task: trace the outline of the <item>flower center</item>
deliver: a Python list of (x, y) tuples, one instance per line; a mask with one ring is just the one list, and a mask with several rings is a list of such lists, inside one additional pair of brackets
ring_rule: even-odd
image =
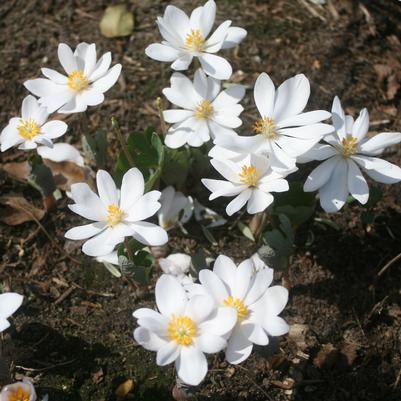
[(107, 209), (108, 212), (107, 221), (109, 227), (112, 227), (121, 222), (125, 214), (123, 210), (121, 210), (118, 206), (114, 204), (110, 204)]
[(8, 400), (9, 401), (29, 401), (31, 395), (30, 392), (26, 392), (23, 388), (19, 387), (18, 387), (16, 391), (9, 395)]
[(342, 139), (341, 144), (342, 148), (341, 151), (344, 158), (348, 158), (349, 157), (357, 152), (358, 140), (358, 139), (354, 137), (350, 134), (349, 134), (344, 138)]
[(199, 103), (199, 104), (195, 110), (194, 115), (196, 119), (201, 120), (208, 120), (213, 114), (214, 110), (212, 105), (208, 100), (204, 100)]
[(232, 297), (233, 296), (229, 296), (225, 301), (224, 299), (224, 306), (236, 308), (238, 319), (240, 321), (247, 317), (249, 313), (249, 311), (241, 299)]
[(89, 82), (82, 71), (77, 70), (75, 71), (74, 71), (68, 75), (68, 80), (67, 84), (69, 88), (73, 90), (73, 91), (80, 92), (84, 90), (89, 86)]
[(194, 52), (201, 52), (205, 50), (205, 40), (200, 30), (196, 29), (197, 30), (191, 29), (190, 33), (187, 34), (185, 40), (185, 46), (190, 50)]
[(263, 118), (256, 121), (253, 127), (253, 129), (255, 133), (264, 135), (267, 139), (271, 140), (276, 138), (277, 136), (277, 130), (275, 122), (272, 118), (267, 117), (263, 117)]
[(240, 182), (247, 185), (252, 187), (256, 186), (257, 183), (260, 177), (260, 173), (258, 171), (255, 166), (251, 165), (249, 166), (243, 165), (242, 168), (240, 175), (239, 173), (240, 181)]
[(193, 343), (193, 339), (197, 334), (197, 330), (196, 323), (190, 318), (186, 316), (178, 316), (173, 315), (168, 325), (168, 332), (171, 340), (177, 341), (175, 342), (181, 345), (188, 346)]
[(21, 119), (21, 123), (17, 128), (21, 137), (28, 140), (31, 140), (40, 133), (40, 127), (35, 120), (31, 119), (29, 119), (25, 121)]

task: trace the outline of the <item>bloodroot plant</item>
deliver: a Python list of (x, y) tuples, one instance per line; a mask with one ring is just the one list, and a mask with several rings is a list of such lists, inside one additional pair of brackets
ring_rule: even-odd
[[(169, 63), (172, 71), (169, 82), (160, 82), (160, 89), (166, 98), (165, 103), (158, 97), (161, 133), (149, 128), (141, 132), (125, 132), (116, 119), (111, 117), (111, 132), (121, 145), (113, 167), (101, 157), (95, 157), (96, 169), (85, 164), (87, 181), (72, 184), (66, 192), (71, 201), (68, 208), (77, 215), (65, 238), (82, 242), (82, 253), (103, 263), (115, 277), (124, 276), (136, 295), (154, 286), (156, 308), (139, 308), (133, 313), (138, 322), (134, 332), (135, 341), (147, 350), (156, 352), (156, 363), (161, 366), (175, 365), (178, 383), (197, 387), (206, 377), (210, 362), (207, 355), (223, 352), (228, 363), (240, 364), (250, 356), (255, 345), (268, 347), (272, 337), (286, 335), (289, 324), (280, 316), (288, 301), (288, 288), (274, 284), (274, 270), (282, 270), (283, 283), (291, 287), (286, 280), (297, 228), (314, 216), (318, 199), (323, 210), (329, 213), (336, 212), (356, 200), (367, 208), (373, 207), (380, 197), (369, 200), (369, 180), (389, 184), (401, 182), (401, 168), (382, 159), (384, 149), (401, 143), (401, 133), (390, 132), (369, 136), (369, 112), (364, 108), (356, 119), (345, 114), (338, 97), (334, 97), (331, 111), (306, 109), (311, 92), (309, 79), (301, 73), (287, 79), (276, 88), (270, 76), (262, 71), (253, 86), (253, 99), (258, 112), (247, 111), (253, 121), (253, 125), (242, 124), (243, 100), (248, 86), (227, 82), (232, 74), (232, 65), (219, 53), (235, 47), (246, 38), (247, 32), (225, 20), (213, 31), (217, 4), (210, 0), (189, 14), (170, 4), (156, 22), (161, 35), (161, 42), (148, 45), (144, 53), (151, 59)], [(67, 132), (67, 123), (49, 117), (55, 111), (65, 114), (81, 113), (104, 102), (106, 92), (117, 82), (122, 68), (120, 64), (111, 65), (111, 55), (108, 51), (98, 60), (95, 44), (79, 43), (74, 51), (66, 44), (59, 44), (58, 55), (64, 74), (48, 68), (42, 68), (43, 77), (26, 81), (24, 85), (33, 94), (24, 98), (20, 116), (12, 118), (0, 135), (1, 152), (14, 148), (32, 152), (37, 166), (43, 159), (59, 162), (68, 160), (82, 166), (86, 161), (77, 149), (69, 144), (55, 141)], [(193, 240), (209, 242), (218, 248), (217, 235), (227, 234), (229, 230), (238, 230), (255, 244), (259, 252), (244, 260), (235, 261), (222, 254), (208, 259), (200, 246), (192, 256), (186, 253), (168, 254), (168, 236), (187, 236)], [(0, 297), (0, 332), (9, 326), (8, 317), (22, 304), (20, 296), (3, 293)], [(25, 400), (35, 401), (36, 396), (31, 383), (6, 386), (0, 397), (9, 401), (17, 393)], [(97, 136), (86, 136), (86, 144), (96, 153), (107, 148), (106, 138), (101, 142)], [(299, 168), (310, 161), (320, 162), (307, 171)]]

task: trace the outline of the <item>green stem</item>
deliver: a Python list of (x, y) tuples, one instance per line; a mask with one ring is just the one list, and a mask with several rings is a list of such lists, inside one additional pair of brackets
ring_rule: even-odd
[(118, 122), (115, 117), (111, 117), (112, 128), (117, 137), (119, 141), (125, 156), (130, 166), (131, 167), (135, 167), (135, 164), (131, 154), (128, 148), (128, 146), (122, 133), (119, 125)]
[(161, 130), (164, 137), (166, 136), (167, 132), (167, 127), (164, 119), (163, 108), (162, 102), (160, 97), (157, 97), (156, 101), (159, 115), (160, 121)]

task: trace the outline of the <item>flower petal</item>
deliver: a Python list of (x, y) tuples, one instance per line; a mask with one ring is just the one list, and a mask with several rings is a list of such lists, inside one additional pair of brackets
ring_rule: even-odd
[(110, 205), (119, 205), (119, 197), (115, 183), (112, 177), (107, 171), (103, 170), (98, 170), (96, 177), (96, 180), (99, 197), (106, 207)]
[(361, 143), (360, 147), (360, 151), (364, 153), (372, 153), (380, 151), (387, 147), (392, 146), (401, 142), (401, 133), (395, 132), (393, 133), (387, 132), (378, 134), (371, 138), (370, 138), (365, 142)]
[(346, 128), (345, 119), (345, 114), (343, 109), (342, 108), (340, 100), (336, 95), (335, 97), (332, 106), (332, 118), (334, 127), (340, 140), (344, 139), (346, 137), (347, 133), (351, 133), (352, 132), (347, 132)]
[(259, 112), (262, 117), (271, 117), (273, 116), (275, 96), (275, 87), (273, 82), (267, 73), (260, 74), (255, 83), (254, 90), (254, 96), (255, 102)]
[(273, 195), (269, 193), (267, 193), (260, 189), (256, 188), (254, 188), (248, 202), (247, 207), (247, 211), (250, 215), (251, 214), (259, 213), (267, 209), (267, 207), (271, 205), (273, 203), (274, 199)]
[(65, 233), (65, 238), (67, 238), (73, 240), (80, 240), (89, 238), (100, 233), (106, 227), (106, 223), (102, 222), (96, 222), (98, 223), (93, 223), (72, 228)]
[(331, 177), (335, 168), (337, 164), (340, 160), (340, 156), (332, 157), (326, 160), (313, 170), (309, 175), (304, 185), (304, 192), (312, 192), (317, 190), (326, 184)]
[(213, 54), (206, 53), (202, 53), (198, 56), (202, 67), (206, 74), (214, 78), (221, 80), (226, 80), (230, 78), (232, 74), (232, 68), (228, 61), (221, 57)]
[(143, 176), (141, 172), (138, 168), (131, 168), (124, 174), (121, 187), (120, 202), (120, 207), (124, 210), (128, 211), (136, 201), (142, 197), (144, 193), (144, 180)]
[(157, 357), (156, 361), (157, 365), (162, 366), (168, 365), (169, 364), (173, 362), (179, 357), (180, 353), (180, 348), (177, 343), (178, 342), (172, 341), (171, 341), (159, 348), (157, 352)]
[(89, 76), (88, 78), (90, 82), (93, 82), (100, 78), (104, 76), (109, 69), (112, 60), (110, 52), (107, 52), (98, 60), (92, 72)]
[(241, 209), (247, 202), (250, 198), (252, 194), (253, 190), (251, 189), (246, 189), (243, 191), (228, 204), (226, 208), (226, 213), (230, 216), (232, 215)]
[(76, 61), (76, 59), (70, 47), (64, 43), (60, 43), (58, 47), (58, 57), (61, 64), (67, 74), (69, 74), (79, 69)]
[(179, 315), (184, 314), (187, 303), (187, 297), (184, 289), (177, 279), (173, 276), (164, 274), (158, 280), (156, 284), (155, 291), (156, 302), (158, 309), (162, 315), (170, 319), (172, 315)]
[(366, 108), (364, 108), (360, 113), (358, 117), (355, 121), (353, 125), (352, 132), (352, 136), (356, 138), (360, 141), (365, 137), (368, 131), (369, 127), (369, 116), (368, 112)]
[(19, 294), (10, 292), (6, 293), (0, 294), (0, 318), (2, 319), (6, 319), (16, 312), (16, 311), (22, 304), (23, 300), (23, 296)]
[(121, 64), (115, 64), (105, 75), (93, 82), (91, 86), (98, 92), (103, 93), (109, 90), (117, 81), (120, 75), (122, 67)]
[(129, 225), (135, 231), (131, 234), (135, 239), (144, 244), (151, 246), (160, 246), (166, 244), (168, 241), (168, 237), (167, 233), (164, 229), (157, 225), (143, 221), (138, 221)]
[(302, 126), (314, 124), (318, 123), (331, 117), (331, 113), (327, 112), (329, 111), (320, 110), (313, 111), (302, 113), (295, 116), (292, 116), (280, 121), (277, 125), (280, 128), (289, 127)]
[(55, 120), (45, 123), (41, 128), (41, 132), (46, 135), (47, 138), (54, 139), (64, 135), (67, 130), (68, 127), (66, 123), (62, 121)]
[(216, 308), (214, 300), (211, 296), (195, 295), (189, 301), (186, 308), (185, 315), (188, 316), (197, 323), (201, 323), (207, 319), (213, 312)]
[(200, 335), (197, 341), (197, 344), (202, 352), (211, 354), (219, 352), (225, 348), (227, 344), (227, 342), (223, 337), (208, 333), (207, 333)]
[(368, 185), (359, 168), (356, 163), (349, 159), (348, 160), (348, 189), (351, 195), (362, 204), (366, 204), (369, 198), (369, 189)]
[(135, 329), (134, 333), (134, 337), (135, 341), (147, 350), (152, 351), (157, 351), (166, 344), (166, 341), (157, 336), (157, 335), (142, 327), (139, 327)]
[(226, 287), (219, 277), (214, 272), (204, 269), (199, 272), (199, 280), (201, 284), (205, 287), (208, 292), (214, 299), (218, 305), (222, 305), (225, 299), (230, 295), (228, 292)]
[(245, 29), (237, 27), (230, 27), (227, 32), (222, 48), (223, 49), (227, 49), (235, 47), (247, 36), (247, 32)]
[(165, 44), (156, 43), (149, 45), (145, 50), (145, 54), (149, 57), (155, 60), (165, 62), (171, 62), (179, 58), (180, 57), (180, 53), (177, 49)]
[(161, 193), (158, 191), (150, 191), (141, 197), (132, 205), (130, 209), (127, 210), (128, 215), (125, 219), (128, 221), (134, 222), (144, 220), (152, 216), (160, 209), (161, 205), (158, 201), (160, 199)]
[(289, 332), (289, 327), (285, 320), (280, 317), (276, 316), (269, 316), (268, 318), (267, 316), (263, 326), (270, 336), (280, 336), (285, 334)]
[(248, 358), (251, 353), (253, 348), (253, 344), (248, 338), (241, 325), (237, 325), (228, 341), (228, 343), (225, 355), (227, 361), (232, 364), (238, 364), (242, 362)]
[(76, 148), (69, 144), (65, 143), (57, 143), (53, 145), (53, 148), (43, 147), (38, 147), (37, 150), (38, 154), (43, 158), (57, 162), (70, 161), (80, 166), (84, 166), (84, 159)]
[(208, 369), (206, 357), (201, 350), (193, 346), (186, 347), (182, 347), (181, 352), (179, 357), (176, 361), (176, 368), (178, 376), (182, 380), (187, 384), (194, 386), (198, 385), (205, 377)]

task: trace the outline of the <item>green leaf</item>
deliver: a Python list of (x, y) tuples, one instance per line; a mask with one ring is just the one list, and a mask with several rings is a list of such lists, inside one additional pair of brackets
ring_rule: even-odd
[[(143, 174), (145, 181), (145, 190), (148, 191), (154, 186), (160, 177), (164, 160), (165, 147), (157, 134), (150, 128), (143, 132), (133, 133), (128, 136), (127, 145), (135, 165)], [(121, 185), (123, 175), (131, 168), (123, 152), (121, 151), (116, 164), (116, 171), (115, 176), (117, 184)]]
[(319, 218), (315, 217), (314, 222), (320, 224), (324, 228), (325, 225), (337, 231), (341, 231), (339, 230), (341, 229), (339, 225), (333, 221), (329, 219)]
[(294, 240), (295, 236), (289, 218), (283, 214), (279, 214), (278, 217), (279, 223), (279, 227), (265, 232), (263, 236), (268, 245), (272, 247), (276, 251), (278, 256), (283, 256), (287, 257), (293, 254), (294, 248)]
[(191, 156), (189, 148), (184, 148), (178, 149), (173, 149), (167, 148), (165, 152), (165, 156), (162, 175), (161, 177), (166, 185), (181, 186), (185, 183), (190, 169)]
[(203, 248), (199, 247), (198, 247), (195, 254), (192, 256), (191, 261), (193, 266), (196, 271), (197, 272), (198, 272), (203, 269), (207, 269), (207, 264)]
[(46, 197), (53, 194), (56, 189), (56, 186), (54, 180), (53, 175), (51, 171), (47, 166), (43, 164), (42, 159), (39, 155), (34, 155), (28, 158), (28, 162), (31, 168), (30, 173), (27, 179), (29, 184), (41, 192), (42, 196)]
[(120, 270), (115, 266), (112, 264), (108, 262), (103, 262), (103, 264), (108, 271), (115, 277), (117, 278), (121, 278), (122, 275)]
[(89, 134), (82, 135), (82, 144), (84, 153), (90, 158), (95, 161), (98, 168), (104, 168), (106, 164), (107, 146), (107, 133), (104, 131), (99, 131), (93, 136)]
[(209, 242), (213, 245), (217, 245), (217, 242), (210, 230), (203, 225), (201, 223), (200, 226), (204, 235)]
[(379, 201), (381, 201), (383, 194), (382, 190), (378, 187), (372, 187), (370, 189), (368, 202), (364, 205), (364, 207), (369, 209), (375, 207)]

